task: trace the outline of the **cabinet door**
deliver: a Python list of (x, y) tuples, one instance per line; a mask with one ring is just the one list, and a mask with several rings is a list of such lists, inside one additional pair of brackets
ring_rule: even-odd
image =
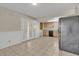
[(78, 55), (79, 51), (79, 20), (77, 16), (72, 17), (62, 18), (60, 19), (61, 23), (61, 26), (60, 24), (61, 30), (60, 29), (61, 32), (60, 45), (60, 49), (62, 49), (70, 52), (77, 53)]

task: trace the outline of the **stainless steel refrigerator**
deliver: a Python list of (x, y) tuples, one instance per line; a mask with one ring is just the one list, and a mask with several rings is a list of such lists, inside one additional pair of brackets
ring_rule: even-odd
[(79, 16), (70, 16), (68, 17), (63, 17), (59, 19), (59, 49), (62, 50), (63, 50), (74, 53), (79, 54)]

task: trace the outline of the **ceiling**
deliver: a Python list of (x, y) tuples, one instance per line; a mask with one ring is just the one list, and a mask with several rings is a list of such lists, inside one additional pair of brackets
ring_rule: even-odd
[(38, 5), (33, 5), (30, 3), (6, 3), (2, 4), (4, 3), (0, 4), (1, 7), (5, 7), (12, 10), (22, 13), (26, 15), (29, 15), (36, 18), (47, 17), (54, 17), (63, 16), (63, 15), (71, 10), (73, 10), (73, 8), (76, 7), (74, 6), (78, 4), (70, 3), (38, 3)]

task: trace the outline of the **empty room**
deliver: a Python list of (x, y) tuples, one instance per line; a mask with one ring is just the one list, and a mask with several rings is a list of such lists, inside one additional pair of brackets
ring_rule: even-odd
[(79, 54), (79, 4), (77, 3), (0, 3), (0, 56), (78, 56)]

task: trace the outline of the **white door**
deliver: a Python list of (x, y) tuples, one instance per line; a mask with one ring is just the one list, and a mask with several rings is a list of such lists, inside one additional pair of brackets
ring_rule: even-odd
[(29, 40), (29, 21), (27, 19), (23, 18), (21, 20), (21, 30), (23, 34), (23, 40)]

